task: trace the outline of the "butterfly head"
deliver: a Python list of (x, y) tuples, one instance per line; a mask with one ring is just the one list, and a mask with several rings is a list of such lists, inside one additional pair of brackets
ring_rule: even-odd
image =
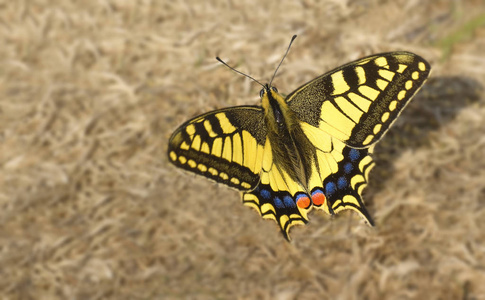
[(261, 100), (267, 94), (272, 92), (277, 93), (278, 93), (278, 91), (276, 87), (272, 86), (268, 85), (270, 84), (265, 84), (261, 90), (260, 93)]
[(271, 107), (281, 106), (285, 104), (286, 103), (282, 95), (278, 92), (277, 88), (268, 84), (265, 84), (262, 89), (261, 88), (260, 94), (262, 105), (265, 110), (269, 109)]
[(278, 92), (277, 88), (267, 84), (263, 86), (260, 92), (261, 102), (266, 118), (270, 128), (274, 128), (277, 132), (277, 128), (283, 125), (287, 120), (288, 109), (287, 104), (285, 100), (282, 95)]

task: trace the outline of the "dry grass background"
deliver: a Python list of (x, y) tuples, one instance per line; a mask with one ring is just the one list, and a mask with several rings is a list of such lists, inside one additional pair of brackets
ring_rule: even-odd
[[(485, 6), (482, 0), (446, 1), (309, 0), (272, 2), (246, 1), (89, 1), (19, 0), (0, 3), (0, 299), (485, 299), (485, 99), (482, 87), (485, 83)], [(432, 77), (376, 150), (377, 163), (364, 197), (378, 227), (368, 229), (355, 214), (345, 213), (333, 218), (313, 212), (309, 225), (292, 229), (293, 243), (286, 242), (273, 222), (262, 220), (255, 211), (241, 205), (239, 193), (175, 169), (167, 163), (166, 148), (169, 135), (182, 121), (206, 111), (227, 106), (258, 103), (259, 86), (215, 62), (216, 55), (264, 82), (270, 78), (293, 33), (299, 36), (274, 83), (284, 94), (325, 71), (362, 56), (383, 51), (408, 50), (424, 56), (433, 66)]]

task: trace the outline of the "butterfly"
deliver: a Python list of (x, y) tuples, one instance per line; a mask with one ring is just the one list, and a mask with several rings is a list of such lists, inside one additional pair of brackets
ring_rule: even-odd
[(318, 209), (333, 215), (345, 210), (355, 210), (370, 226), (374, 224), (364, 205), (361, 194), (368, 181), (369, 173), (374, 165), (371, 155), (374, 145), (379, 141), (429, 76), (431, 69), (429, 63), (419, 56), (409, 52), (398, 51), (372, 55), (346, 64), (305, 83), (285, 97), (270, 83), (264, 85), (260, 92), (261, 104), (225, 108), (205, 113), (186, 122), (176, 129), (169, 140), (168, 153), (169, 161), (179, 168), (192, 172), (241, 191), (244, 204), (256, 209), (264, 219), (275, 219), (286, 239), (290, 240), (289, 231), (293, 225), (307, 223), (309, 210)]

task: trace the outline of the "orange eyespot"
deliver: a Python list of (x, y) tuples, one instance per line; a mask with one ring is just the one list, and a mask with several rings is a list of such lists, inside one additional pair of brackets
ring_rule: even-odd
[(318, 190), (312, 193), (312, 198), (313, 204), (317, 206), (321, 206), (325, 201), (325, 196), (322, 191)]
[(310, 199), (305, 195), (301, 195), (303, 194), (296, 196), (297, 202), (297, 206), (303, 209), (305, 209), (309, 207), (311, 203)]

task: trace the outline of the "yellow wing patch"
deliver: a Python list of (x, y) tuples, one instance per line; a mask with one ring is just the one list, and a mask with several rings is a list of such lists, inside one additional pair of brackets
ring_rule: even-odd
[[(313, 80), (289, 95), (287, 100), (290, 108), (298, 115), (299, 119), (321, 129), (332, 136), (352, 147), (368, 147), (376, 142), (383, 136), (406, 105), (423, 84), (431, 71), (428, 63), (418, 56), (407, 52), (392, 52), (368, 57), (348, 64)], [(309, 113), (308, 103), (313, 103), (321, 109), (315, 113)], [(321, 89), (329, 91), (327, 95), (322, 95)]]
[(263, 218), (275, 220), (279, 226), (284, 236), (289, 240), (289, 230), (294, 225), (307, 223), (308, 219), (307, 215), (311, 208), (312, 203), (310, 198), (305, 192), (305, 188), (293, 180), (291, 180), (287, 174), (274, 165), (270, 165), (270, 171), (263, 171), (261, 175), (261, 182), (255, 190), (243, 193), (243, 203), (248, 206), (255, 208)]
[[(262, 109), (254, 107), (239, 107), (211, 112), (193, 119), (187, 122), (174, 132), (169, 142), (169, 157), (171, 162), (183, 169), (209, 178), (218, 182), (223, 183), (240, 190), (249, 190), (255, 187), (259, 182), (262, 165), (264, 145), (262, 141), (265, 134)], [(251, 126), (242, 129), (240, 124), (248, 124), (248, 120), (252, 120)]]

